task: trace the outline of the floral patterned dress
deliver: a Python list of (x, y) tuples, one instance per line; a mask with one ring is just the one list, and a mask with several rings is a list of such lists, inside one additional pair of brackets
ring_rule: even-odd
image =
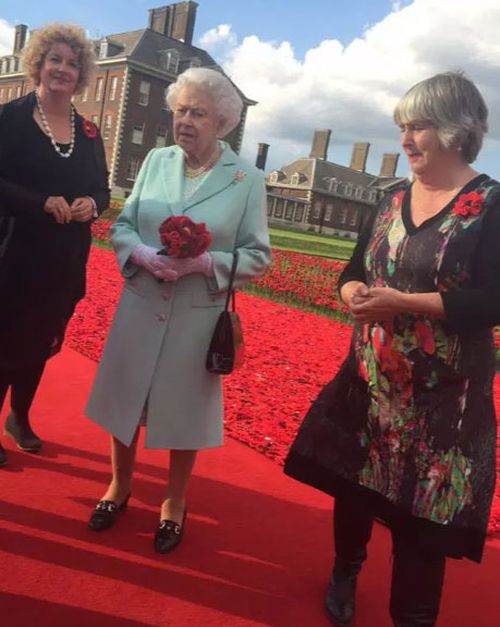
[(397, 315), (391, 321), (354, 326), (350, 353), (334, 380), (324, 388), (308, 413), (286, 460), (285, 473), (339, 497), (362, 499), (373, 515), (393, 526), (402, 524), (416, 533), (419, 542), (447, 555), (480, 561), (495, 482), (496, 424), (492, 392), (495, 369), (494, 346), (491, 327), (500, 322), (500, 186), (483, 174), (470, 181), (444, 209), (418, 227), (412, 223), (410, 211), (411, 187), (402, 189), (387, 197), (359, 240), (353, 258), (341, 277), (341, 285), (351, 280), (362, 280), (370, 286), (388, 286), (407, 293), (441, 292), (446, 314), (445, 320), (410, 313)]

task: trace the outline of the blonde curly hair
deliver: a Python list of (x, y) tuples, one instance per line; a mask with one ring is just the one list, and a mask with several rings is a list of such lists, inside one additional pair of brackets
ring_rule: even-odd
[(80, 93), (89, 83), (92, 75), (95, 70), (95, 56), (93, 43), (88, 39), (84, 30), (80, 27), (72, 24), (60, 23), (53, 23), (34, 31), (23, 51), (23, 62), (24, 70), (37, 86), (40, 84), (40, 74), (43, 63), (48, 52), (54, 44), (63, 43), (69, 46), (77, 57), (80, 71), (75, 93)]

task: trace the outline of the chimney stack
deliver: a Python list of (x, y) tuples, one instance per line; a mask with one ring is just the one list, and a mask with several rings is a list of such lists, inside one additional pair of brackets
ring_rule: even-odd
[(265, 143), (259, 143), (258, 146), (257, 156), (255, 164), (258, 169), (264, 170), (265, 168), (269, 146), (269, 144)]
[(350, 168), (361, 172), (365, 172), (370, 143), (366, 142), (356, 142), (353, 146)]
[(192, 44), (196, 15), (198, 4), (191, 0), (181, 2), (149, 10), (149, 23), (148, 27), (152, 30), (182, 42), (188, 45)]
[(384, 153), (379, 177), (395, 177), (399, 158), (399, 153)]
[(309, 157), (323, 160), (327, 159), (328, 148), (331, 135), (331, 129), (315, 129), (314, 134), (311, 150)]
[(18, 54), (22, 51), (25, 46), (27, 37), (27, 33), (28, 27), (24, 24), (19, 24), (15, 26), (15, 36), (14, 43), (13, 54)]

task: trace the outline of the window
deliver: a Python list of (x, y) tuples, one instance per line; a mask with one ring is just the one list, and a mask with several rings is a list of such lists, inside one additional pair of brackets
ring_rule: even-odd
[(21, 97), (22, 93), (22, 89), (21, 85), (20, 85), (16, 87), (16, 98), (17, 98)]
[(283, 214), (283, 201), (282, 199), (278, 199), (276, 200), (275, 211), (275, 217), (277, 218), (281, 218)]
[(359, 199), (361, 199), (363, 195), (363, 187), (359, 186), (357, 186), (355, 190), (355, 197)]
[(144, 130), (145, 126), (144, 122), (141, 122), (134, 124), (133, 128), (132, 137), (132, 143), (137, 144), (142, 144), (143, 142), (144, 134)]
[(331, 221), (333, 210), (333, 204), (331, 203), (327, 203), (326, 207), (324, 220), (328, 222)]
[(102, 97), (103, 87), (103, 78), (99, 76), (96, 81), (95, 99), (97, 102), (101, 101)]
[(0, 103), (3, 103), (4, 101), (4, 89), (2, 88), (0, 88)]
[(136, 180), (139, 169), (140, 163), (138, 158), (134, 157), (132, 157), (129, 161), (127, 168), (127, 172), (126, 176), (127, 180), (131, 181), (135, 181)]
[(118, 84), (118, 77), (114, 75), (111, 79), (110, 87), (110, 91), (109, 100), (114, 101), (116, 97), (117, 88)]
[(294, 173), (291, 177), (291, 183), (292, 185), (296, 185), (300, 184), (300, 177), (299, 173)]
[(100, 44), (99, 55), (99, 59), (103, 59), (107, 57), (108, 53), (108, 42), (105, 38)]
[(200, 67), (201, 65), (201, 60), (198, 58), (192, 58), (190, 62), (190, 67)]
[(340, 212), (339, 219), (340, 224), (345, 224), (347, 220), (348, 209), (346, 208), (342, 208)]
[(350, 216), (349, 223), (350, 226), (356, 226), (358, 219), (358, 210), (353, 210)]
[(270, 196), (267, 196), (267, 215), (270, 216), (272, 215), (274, 206), (274, 198)]
[(291, 220), (293, 216), (294, 204), (295, 203), (289, 202), (285, 202), (285, 219), (290, 220)]
[(81, 98), (82, 102), (86, 102), (88, 99), (88, 91), (89, 89), (87, 85), (82, 93), (82, 94)]
[(145, 81), (141, 81), (139, 91), (139, 95), (138, 104), (142, 105), (143, 106), (147, 106), (149, 102), (149, 97), (151, 84), (149, 82)]
[(321, 215), (321, 212), (322, 204), (319, 200), (314, 203), (313, 216), (311, 216), (315, 219), (319, 219)]
[(96, 126), (100, 126), (98, 124), (98, 115), (96, 114), (92, 114), (91, 116), (91, 120)]
[(112, 115), (108, 113), (105, 117), (104, 121), (103, 134), (103, 139), (105, 140), (109, 140), (111, 136), (112, 126)]
[(296, 222), (301, 222), (303, 218), (304, 214), (304, 205), (302, 204), (297, 204), (297, 207), (295, 211), (295, 216), (294, 218)]
[(166, 70), (174, 73), (178, 73), (179, 59), (179, 53), (175, 50), (169, 50), (166, 54)]
[(8, 101), (12, 100), (12, 87), (9, 87), (7, 91), (7, 101), (10, 102)]
[(352, 184), (348, 183), (347, 185), (346, 183), (344, 194), (345, 192), (345, 196), (351, 196), (352, 192), (352, 188), (353, 188)]
[(157, 130), (156, 143), (156, 147), (163, 147), (166, 145), (167, 133), (167, 127), (162, 125), (160, 126), (159, 126)]

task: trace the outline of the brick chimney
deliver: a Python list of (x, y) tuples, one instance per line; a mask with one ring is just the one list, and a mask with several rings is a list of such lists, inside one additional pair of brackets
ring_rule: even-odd
[(264, 170), (265, 168), (269, 146), (269, 144), (265, 143), (259, 143), (258, 148), (256, 160), (255, 164), (258, 169)]
[(328, 148), (331, 135), (331, 129), (315, 129), (314, 134), (311, 150), (309, 157), (323, 160), (327, 159)]
[(379, 176), (384, 177), (395, 177), (399, 158), (399, 153), (384, 153)]
[(356, 142), (353, 146), (350, 168), (361, 172), (365, 172), (367, 159), (370, 146), (370, 143), (366, 142)]
[(15, 36), (14, 41), (13, 54), (18, 54), (22, 51), (25, 46), (27, 37), (27, 33), (28, 27), (24, 24), (19, 24), (15, 26)]
[(196, 15), (198, 4), (191, 0), (186, 1), (152, 9), (149, 10), (149, 28), (164, 35), (182, 42), (188, 45), (192, 44)]

